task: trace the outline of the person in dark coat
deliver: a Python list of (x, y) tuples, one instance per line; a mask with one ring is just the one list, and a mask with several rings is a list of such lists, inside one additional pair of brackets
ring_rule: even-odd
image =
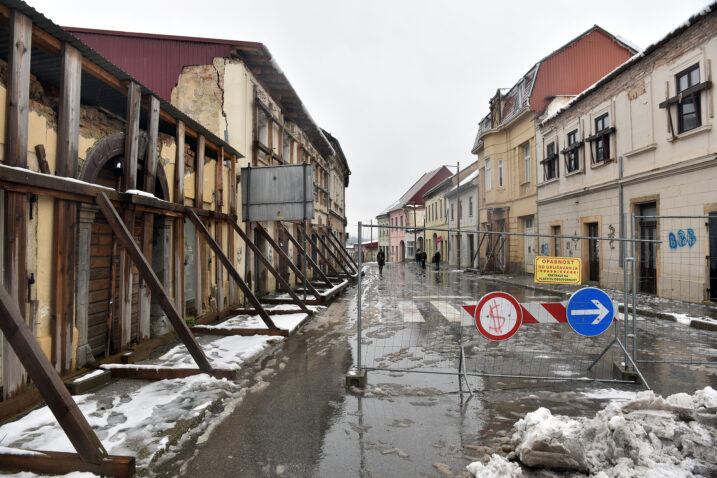
[(426, 265), (427, 255), (425, 251), (422, 251), (420, 254), (420, 259), (422, 269), (426, 269)]
[(382, 274), (382, 270), (385, 264), (385, 254), (383, 250), (380, 250), (377, 255), (377, 260), (379, 268), (379, 273)]
[(436, 266), (436, 270), (438, 270), (440, 265), (441, 257), (440, 251), (437, 250), (432, 259), (432, 262), (435, 263)]

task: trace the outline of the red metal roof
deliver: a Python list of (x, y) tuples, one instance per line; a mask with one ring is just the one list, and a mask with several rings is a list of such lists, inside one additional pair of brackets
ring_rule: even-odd
[(167, 101), (171, 103), (171, 91), (176, 84), (183, 67), (190, 65), (210, 64), (215, 57), (229, 57), (232, 43), (222, 40), (194, 39), (190, 42), (187, 38), (145, 34), (140, 35), (131, 33), (63, 27), (79, 39), (139, 80)]

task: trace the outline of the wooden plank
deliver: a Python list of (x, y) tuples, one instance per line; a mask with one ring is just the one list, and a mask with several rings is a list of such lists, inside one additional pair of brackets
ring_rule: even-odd
[(81, 68), (82, 56), (77, 49), (68, 44), (63, 44), (61, 80), (57, 132), (57, 146), (55, 175), (73, 178), (77, 176), (77, 165), (79, 137), (81, 78)]
[(341, 252), (345, 252), (342, 246), (337, 246), (335, 242), (332, 240), (331, 231), (326, 226), (322, 226), (317, 228), (325, 234), (327, 238), (326, 245), (327, 250), (330, 249), (336, 252), (335, 257), (337, 262), (341, 263), (346, 265), (351, 274), (357, 274), (357, 267), (353, 265), (352, 259), (350, 262), (350, 255), (347, 260), (348, 253), (345, 255)]
[(333, 239), (334, 243), (337, 247), (339, 251), (343, 253), (353, 266), (353, 270), (358, 271), (358, 266), (357, 264), (346, 250), (344, 246), (334, 234), (332, 230), (327, 228), (330, 239)]
[(67, 390), (59, 376), (47, 358), (21, 315), (16, 300), (12, 298), (4, 287), (0, 286), (0, 328), (8, 341), (26, 369), (45, 401), (77, 452), (81, 455), (83, 460), (89, 463), (100, 463), (107, 454), (101, 443)]
[(98, 463), (87, 463), (79, 454), (62, 452), (46, 451), (29, 451), (33, 454), (0, 454), (0, 469), (9, 472), (28, 472), (40, 474), (61, 475), (77, 472), (86, 472), (101, 476), (128, 477), (134, 477), (136, 472), (135, 458), (130, 456), (121, 456), (111, 455), (103, 457)]
[[(286, 305), (293, 305), (293, 299), (263, 298), (261, 300), (262, 304), (279, 305), (283, 304)], [(311, 299), (307, 299), (306, 304), (311, 305), (323, 305), (323, 300)]]
[(105, 369), (111, 372), (112, 378), (117, 379), (161, 380), (184, 378), (205, 373), (220, 379), (225, 378), (231, 380), (237, 379), (238, 374), (238, 370), (232, 369), (215, 369), (210, 372), (192, 368), (174, 368), (158, 366), (149, 368), (139, 367), (129, 365), (126, 367), (117, 367), (115, 366)]
[(122, 246), (128, 251), (142, 278), (147, 281), (148, 285), (162, 307), (170, 322), (201, 370), (209, 373), (213, 370), (202, 350), (189, 330), (186, 323), (172, 304), (170, 299), (146, 259), (138, 248), (129, 232), (104, 192), (97, 195), (97, 202), (102, 212)]
[[(120, 252), (120, 262), (119, 269), (120, 273), (119, 302), (119, 332), (120, 338), (119, 347), (120, 353), (129, 347), (131, 340), (132, 290), (133, 285), (132, 264), (127, 251), (123, 248)], [(131, 210), (127, 210), (124, 214), (124, 223), (129, 231), (131, 231), (133, 244), (134, 240), (135, 212)]]
[(128, 86), (125, 140), (123, 179), (124, 179), (123, 190), (133, 190), (137, 188), (137, 172), (138, 160), (139, 138), (139, 127), (140, 111), (141, 93), (140, 86), (134, 82), (130, 82)]
[[(306, 231), (303, 231), (304, 235), (306, 239), (306, 243), (311, 247), (311, 250), (316, 252), (318, 256), (326, 265), (329, 270), (329, 273), (338, 278), (340, 278), (340, 274), (333, 266), (320, 249), (316, 244), (312, 242), (310, 237)], [(318, 241), (318, 234), (317, 239)]]
[[(303, 275), (296, 265), (293, 263), (288, 255), (276, 242), (268, 233), (260, 223), (256, 223), (256, 227), (259, 232), (267, 241), (270, 245), (287, 263), (289, 267), (294, 273), (299, 278), (309, 291), (313, 295), (319, 300), (321, 296), (318, 292)], [(244, 232), (240, 228), (237, 223), (231, 222), (234, 228), (245, 243), (250, 244), (251, 242)], [(285, 234), (289, 234), (285, 230)], [(305, 305), (302, 309), (305, 309)]]
[(38, 163), (40, 170), (43, 174), (51, 174), (50, 168), (46, 158), (46, 153), (44, 145), (40, 144), (35, 146), (35, 150)]
[[(152, 95), (150, 102), (148, 125), (148, 143), (144, 166), (144, 190), (153, 194), (155, 190), (158, 145), (159, 100)], [(150, 339), (151, 291), (144, 280), (140, 278), (138, 300), (138, 324), (137, 341), (141, 343)], [(152, 246), (154, 222), (154, 214), (146, 212), (143, 216), (142, 241), (142, 252), (148, 262), (152, 264), (152, 257), (153, 253)]]
[[(298, 253), (306, 257), (307, 262), (314, 270), (319, 276), (329, 287), (333, 287), (333, 284), (309, 255), (305, 253), (303, 248), (283, 224), (282, 222), (278, 222), (279, 226), (283, 228), (287, 236), (297, 249)], [(310, 282), (307, 279), (306, 283)]]
[[(203, 266), (200, 233), (195, 230), (194, 240), (195, 266), (194, 272), (195, 292), (195, 307), (196, 315), (199, 316), (203, 313), (203, 283), (202, 279), (203, 273)], [(206, 141), (204, 136), (200, 136), (198, 142), (195, 166), (195, 200), (194, 202), (195, 208), (203, 208), (204, 202), (204, 175), (205, 149)]]
[[(236, 157), (232, 154), (229, 158), (230, 164), (228, 175), (228, 197), (229, 215), (232, 221), (237, 217), (236, 177)], [(232, 228), (227, 228), (227, 254), (233, 264), (236, 264), (235, 241), (235, 235)], [(235, 283), (231, 281), (229, 282), (228, 299), (228, 303), (233, 303), (236, 299)]]
[[(271, 315), (289, 315), (303, 312), (299, 309), (267, 309), (267, 312)], [(252, 315), (256, 314), (256, 310), (253, 309), (238, 308), (230, 310), (233, 315)]]
[[(27, 168), (28, 120), (32, 24), (30, 19), (16, 10), (10, 10), (10, 34), (7, 81), (6, 133), (4, 162), (10, 166)], [(26, 195), (8, 191), (5, 198), (4, 265), (4, 282), (13, 301), (17, 304), (22, 317), (26, 317), (26, 246), (27, 224), (27, 200)], [(2, 346), (3, 388), (3, 398), (7, 399), (25, 389), (26, 373), (7, 339), (4, 337)]]
[(259, 315), (270, 330), (274, 330), (278, 329), (255, 295), (247, 285), (233, 266), (230, 261), (223, 253), (220, 247), (200, 220), (192, 210), (188, 208), (186, 216), (190, 219), (197, 229), (201, 231), (202, 235), (215, 253), (218, 260), (222, 262), (247, 298), (253, 307), (257, 310)]
[(34, 388), (17, 394), (11, 399), (0, 401), (0, 423), (4, 423), (4, 422), (33, 409), (43, 401), (41, 394), (36, 388)]
[(184, 191), (185, 137), (185, 124), (181, 121), (177, 121), (175, 145), (176, 145), (174, 184), (174, 202), (183, 205), (185, 197)]
[[(269, 260), (265, 257), (261, 251), (238, 226), (233, 220), (231, 224), (248, 247), (264, 265), (267, 269), (275, 278), (280, 285), (285, 289), (292, 299), (293, 303), (299, 307), (304, 312), (310, 315), (314, 314), (312, 313), (295, 293), (289, 284), (273, 266)], [(260, 223), (256, 223), (257, 228), (263, 235), (268, 236), (268, 235)], [(270, 237), (269, 240), (273, 247), (278, 246)], [(309, 288), (315, 290), (309, 283)], [(318, 299), (319, 295), (315, 294)]]
[[(318, 241), (322, 242), (321, 243), (332, 258), (336, 261), (347, 276), (353, 277), (355, 273), (351, 269), (351, 271), (347, 268), (343, 261), (339, 260), (339, 259), (334, 253), (321, 236), (318, 233), (316, 236)], [(320, 252), (318, 247), (316, 247), (317, 252), (321, 253)]]
[(271, 330), (269, 329), (257, 329), (235, 328), (227, 328), (199, 325), (191, 328), (192, 332), (198, 335), (206, 335), (229, 336), (237, 335), (244, 336), (264, 335), (267, 336), (281, 336), (285, 337), (289, 336), (289, 331), (284, 329)]

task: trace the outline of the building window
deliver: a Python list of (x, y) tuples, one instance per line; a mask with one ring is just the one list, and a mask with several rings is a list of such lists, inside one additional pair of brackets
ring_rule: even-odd
[(263, 161), (269, 163), (271, 159), (271, 151), (269, 143), (269, 134), (270, 122), (269, 115), (262, 105), (257, 106), (257, 140), (256, 144), (257, 150), (257, 158)]
[(529, 182), (531, 178), (531, 171), (530, 148), (530, 144), (526, 143), (523, 147), (524, 169), (524, 181)]
[(681, 96), (681, 100), (677, 103), (678, 133), (682, 133), (701, 126), (701, 110), (700, 91), (688, 93), (688, 90), (700, 84), (700, 79), (699, 64), (697, 64), (676, 75), (677, 96)]
[(282, 137), (282, 161), (286, 164), (291, 164), (291, 137), (285, 132)]
[(499, 158), (498, 163), (498, 187), (503, 187), (503, 160)]
[(450, 206), (450, 216), (452, 222), (455, 219), (454, 214), (454, 206), (452, 203)]
[(463, 218), (462, 213), (462, 201), (461, 199), (458, 203), (458, 215), (461, 220)]
[(575, 172), (580, 170), (580, 164), (579, 149), (582, 144), (582, 142), (578, 140), (578, 130), (576, 129), (568, 133), (567, 138), (568, 146), (562, 152), (565, 156), (565, 161), (566, 171), (569, 173)]
[(403, 226), (404, 224), (403, 216), (400, 216), (400, 226)]
[(549, 143), (546, 147), (546, 151), (545, 158), (541, 162), (543, 166), (544, 177), (544, 181), (548, 181), (558, 177), (558, 156), (556, 152), (556, 145), (555, 141)]
[(469, 197), (468, 203), (469, 207), (468, 212), (469, 217), (473, 217), (473, 201), (472, 197)]
[(606, 113), (595, 119), (595, 151), (594, 162), (597, 163), (609, 160), (610, 156), (610, 139), (609, 118), (608, 114)]
[(491, 160), (486, 158), (485, 163), (485, 189), (490, 191), (491, 187), (491, 178), (492, 174), (491, 167)]

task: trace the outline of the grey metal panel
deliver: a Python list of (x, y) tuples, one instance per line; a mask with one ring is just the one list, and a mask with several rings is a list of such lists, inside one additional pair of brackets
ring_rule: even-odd
[(314, 215), (313, 193), (314, 189), (313, 176), (313, 167), (307, 164), (252, 168), (248, 167), (241, 170), (242, 203), (242, 214), (245, 221), (268, 221), (283, 220), (287, 221), (313, 219)]

